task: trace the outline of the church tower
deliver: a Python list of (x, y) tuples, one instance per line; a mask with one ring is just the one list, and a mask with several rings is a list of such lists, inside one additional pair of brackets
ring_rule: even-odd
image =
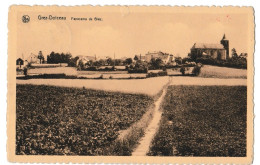
[(230, 58), (229, 57), (229, 40), (227, 40), (225, 35), (224, 33), (222, 40), (220, 42), (224, 47), (226, 50), (226, 59)]

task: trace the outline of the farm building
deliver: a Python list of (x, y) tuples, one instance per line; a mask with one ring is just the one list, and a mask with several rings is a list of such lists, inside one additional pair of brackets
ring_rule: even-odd
[(192, 58), (203, 57), (210, 57), (214, 59), (218, 59), (225, 60), (228, 58), (229, 58), (229, 40), (226, 39), (225, 34), (224, 35), (221, 41), (220, 40), (220, 44), (216, 44), (202, 43), (194, 43), (194, 44), (191, 49), (190, 55)]
[(76, 63), (77, 66), (79, 64), (79, 60), (80, 61), (84, 62), (82, 63), (85, 64), (90, 61), (96, 61), (96, 56), (86, 56), (80, 55), (78, 56), (79, 58)]
[(141, 54), (139, 58), (141, 61), (145, 61), (146, 60), (146, 56), (141, 56)]
[(31, 54), (27, 59), (26, 61), (31, 62), (29, 63), (33, 63), (40, 64), (40, 60), (37, 55), (36, 55), (32, 53)]
[(165, 63), (169, 63), (174, 61), (174, 59), (173, 55), (166, 53), (164, 53), (160, 51), (156, 52), (148, 52), (145, 56), (145, 61), (150, 62), (152, 58), (156, 59), (158, 58), (163, 59), (161, 60)]

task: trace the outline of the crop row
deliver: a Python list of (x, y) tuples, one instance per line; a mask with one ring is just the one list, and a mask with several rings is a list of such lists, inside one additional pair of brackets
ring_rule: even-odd
[(246, 86), (195, 86), (169, 86), (163, 105), (163, 114), (159, 129), (157, 134), (152, 142), (148, 155), (158, 156), (240, 156), (246, 156), (246, 140), (247, 114), (247, 90)]
[(130, 125), (139, 120), (146, 111), (148, 106), (153, 102), (153, 99), (145, 95), (129, 94), (83, 89), (59, 87), (51, 86), (17, 85), (16, 102), (16, 154), (39, 155), (105, 155), (110, 153), (109, 149), (119, 134), (118, 131), (127, 129)]

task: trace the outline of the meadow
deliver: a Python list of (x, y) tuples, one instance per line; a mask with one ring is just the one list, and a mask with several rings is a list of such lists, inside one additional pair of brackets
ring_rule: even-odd
[[(153, 98), (143, 94), (125, 94), (118, 92), (111, 92), (81, 88), (76, 88), (60, 87), (40, 85), (17, 85), (16, 102), (16, 155), (23, 155), (97, 155), (122, 155), (116, 147), (115, 142), (121, 132), (125, 130), (142, 118), (153, 102)], [(126, 154), (130, 153), (132, 148), (126, 148), (129, 150)]]
[(154, 96), (158, 93), (169, 80), (169, 77), (164, 76), (166, 77), (157, 77), (146, 79), (126, 79), (122, 80), (112, 79), (35, 79), (21, 80), (17, 79), (16, 82), (18, 84), (24, 84), (45, 85), (58, 86), (65, 87), (75, 87), (80, 88), (84, 87), (90, 89), (101, 90), (117, 92), (128, 93), (135, 93), (148, 95), (153, 97)]
[(214, 66), (208, 65), (204, 65), (201, 69), (200, 77), (211, 78), (233, 78), (246, 79), (247, 77), (247, 69), (240, 69), (224, 67)]
[[(138, 74), (132, 73), (130, 74), (126, 71), (78, 71), (76, 68), (72, 67), (54, 67), (50, 68), (37, 68), (29, 69), (28, 71), (28, 75), (33, 75), (52, 74), (64, 74), (67, 76), (74, 76), (77, 78), (90, 78), (88, 79), (100, 78), (102, 75), (102, 78), (107, 79), (125, 79), (130, 78), (128, 79), (135, 78), (146, 78), (146, 74)], [(19, 73), (17, 71), (17, 75), (19, 74), (23, 74), (23, 72)]]
[(148, 155), (155, 156), (218, 156), (242, 157), (246, 156), (246, 145), (247, 111), (247, 86), (169, 86), (162, 107), (163, 113), (159, 129), (151, 144)]

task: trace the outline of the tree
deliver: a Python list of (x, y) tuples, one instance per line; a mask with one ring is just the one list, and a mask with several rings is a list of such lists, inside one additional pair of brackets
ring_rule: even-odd
[(47, 63), (55, 64), (60, 63), (70, 63), (72, 58), (72, 55), (69, 53), (63, 54), (65, 53), (58, 54), (60, 53), (51, 52), (50, 55), (47, 56)]
[(122, 60), (120, 59), (115, 59), (115, 61), (114, 61), (116, 66), (121, 66), (122, 64)]
[(72, 57), (73, 56), (69, 53), (66, 53), (64, 57), (64, 63), (69, 63)]
[(93, 60), (89, 60), (86, 64), (89, 66), (93, 66), (94, 63)]
[(108, 58), (107, 60), (107, 64), (110, 66), (114, 65), (113, 64), (113, 62), (112, 58)]
[(61, 53), (60, 55), (61, 61), (58, 62), (60, 63), (65, 63), (66, 57), (64, 53)]
[(163, 61), (161, 60), (163, 59), (158, 58), (154, 59), (156, 58), (152, 58), (150, 62), (150, 65), (152, 69), (161, 69), (164, 65)]
[(40, 52), (39, 50), (38, 57), (39, 61), (40, 59), (40, 63), (41, 65), (43, 60), (44, 62), (44, 57), (41, 50)]
[(82, 60), (79, 60), (78, 66), (78, 70), (86, 69), (85, 68), (85, 66)]
[(75, 67), (76, 67), (77, 60), (80, 58), (77, 56), (75, 57), (70, 59), (68, 65), (68, 66)]
[(101, 62), (99, 61), (94, 61), (93, 64), (93, 66), (100, 67), (101, 66)]
[(143, 62), (140, 60), (138, 60), (133, 67), (133, 65), (131, 65), (129, 66), (128, 71), (130, 73), (147, 73), (148, 71), (148, 64), (147, 62)]
[(176, 63), (178, 64), (182, 64), (182, 58), (180, 57), (176, 57), (175, 60)]
[(125, 59), (124, 63), (123, 61), (124, 65), (129, 65), (133, 63), (133, 62), (132, 58), (129, 58)]
[(106, 62), (105, 60), (101, 59), (100, 58), (99, 62), (101, 66), (105, 66)]
[(62, 59), (61, 61), (61, 55), (59, 53), (51, 52), (49, 56), (47, 56), (47, 63), (55, 64), (60, 63), (61, 63)]
[(136, 54), (134, 58), (135, 61), (139, 60), (139, 58)]
[(230, 51), (232, 51), (232, 58), (237, 58), (238, 56), (238, 55), (235, 48), (234, 48)]

